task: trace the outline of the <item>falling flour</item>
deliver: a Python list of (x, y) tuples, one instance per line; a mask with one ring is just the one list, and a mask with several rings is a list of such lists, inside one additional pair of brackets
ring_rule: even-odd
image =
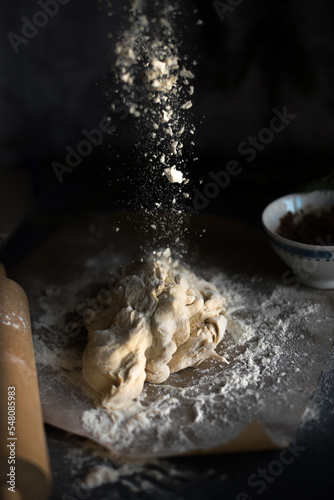
[[(136, 167), (141, 173), (139, 180), (140, 188), (136, 190), (136, 199), (132, 201), (139, 210), (156, 213), (155, 226), (156, 232), (155, 239), (158, 243), (168, 233), (172, 242), (175, 233), (179, 233), (179, 239), (176, 245), (181, 252), (186, 243), (188, 228), (185, 224), (181, 225), (179, 216), (183, 211), (183, 198), (189, 196), (187, 186), (191, 169), (188, 162), (193, 161), (193, 136), (195, 132), (191, 110), (193, 105), (194, 85), (196, 60), (192, 60), (182, 51), (184, 42), (179, 29), (183, 22), (179, 0), (155, 2), (143, 0), (128, 3), (125, 9), (127, 16), (126, 20), (113, 38), (118, 39), (113, 48), (115, 55), (113, 76), (116, 80), (117, 96), (116, 103), (112, 98), (111, 111), (118, 114), (120, 101), (134, 119), (127, 124), (132, 131), (137, 130), (137, 142), (131, 147), (137, 158)], [(167, 225), (162, 212), (156, 208), (172, 211), (176, 216), (172, 227)], [(109, 99), (113, 96), (108, 90)]]
[[(138, 121), (141, 134), (141, 153), (150, 165), (150, 170), (157, 171), (162, 175), (167, 168), (180, 173), (185, 164), (182, 156), (183, 144), (183, 136), (190, 130), (194, 133), (194, 127), (185, 111), (192, 107), (192, 102), (188, 97), (194, 93), (194, 87), (190, 85), (190, 81), (195, 78), (194, 72), (184, 66), (186, 57), (181, 57), (179, 49), (181, 41), (176, 38), (174, 27), (178, 14), (176, 2), (160, 2), (155, 4), (153, 9), (148, 2), (142, 1), (133, 3), (129, 18), (130, 27), (122, 33), (115, 49), (116, 55), (116, 67), (118, 71), (118, 77), (121, 84), (120, 93), (130, 112)], [(187, 183), (184, 175), (175, 181), (172, 176), (166, 176), (170, 182)]]

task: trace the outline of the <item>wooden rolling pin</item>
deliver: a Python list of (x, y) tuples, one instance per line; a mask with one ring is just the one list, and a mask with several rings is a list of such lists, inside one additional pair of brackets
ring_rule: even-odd
[(42, 416), (31, 332), (30, 319), (28, 301), (25, 293), (19, 285), (6, 277), (5, 268), (0, 264), (0, 417), (0, 499), (45, 500), (49, 497), (51, 485), (51, 476)]

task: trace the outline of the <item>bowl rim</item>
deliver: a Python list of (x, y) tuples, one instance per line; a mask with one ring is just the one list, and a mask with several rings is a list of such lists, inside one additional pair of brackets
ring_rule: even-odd
[(289, 197), (304, 196), (313, 194), (318, 193), (331, 193), (333, 196), (333, 207), (334, 205), (334, 190), (317, 190), (309, 192), (303, 193), (304, 192), (297, 193), (299, 192), (287, 194), (270, 202), (264, 209), (261, 217), (263, 226), (267, 233), (275, 239), (290, 246), (292, 245), (298, 248), (312, 250), (315, 252), (318, 250), (319, 251), (327, 250), (329, 252), (334, 252), (334, 245), (316, 245), (298, 242), (281, 236), (275, 232), (268, 228), (264, 221), (265, 214), (269, 211), (270, 207), (276, 203)]

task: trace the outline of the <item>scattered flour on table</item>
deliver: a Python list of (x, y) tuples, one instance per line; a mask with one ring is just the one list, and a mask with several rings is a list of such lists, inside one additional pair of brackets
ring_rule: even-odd
[(332, 348), (328, 361), (321, 376), (321, 381), (318, 385), (304, 412), (301, 422), (301, 427), (305, 426), (310, 422), (317, 421), (321, 424), (323, 418), (328, 416), (328, 407), (333, 414), (334, 410), (334, 399), (332, 387), (333, 387), (333, 376), (334, 356), (334, 349)]
[[(254, 296), (249, 287), (230, 280), (222, 273), (213, 278), (214, 284), (227, 300), (228, 338), (218, 353), (222, 354), (230, 360), (230, 366), (225, 366), (215, 361), (203, 364), (184, 375), (182, 386), (177, 378), (172, 376), (166, 383), (159, 386), (146, 385), (144, 392), (133, 405), (124, 412), (115, 410), (111, 415), (111, 420), (102, 409), (94, 409), (84, 412), (82, 418), (85, 428), (106, 442), (110, 441), (115, 450), (128, 450), (136, 443), (138, 450), (142, 449), (140, 445), (143, 436), (147, 437), (148, 432), (155, 433), (151, 443), (151, 452), (157, 452), (162, 449), (168, 450), (172, 432), (177, 432), (177, 448), (191, 449), (194, 437), (200, 441), (215, 444), (215, 432), (220, 423), (243, 422), (243, 416), (263, 404), (262, 392), (268, 385), (277, 386), (276, 392), (280, 391), (280, 383), (288, 374), (288, 370), (298, 372), (299, 368), (294, 366), (294, 360), (290, 358), (289, 341), (295, 334), (290, 328), (293, 323), (302, 324), (306, 317), (317, 309), (317, 305), (309, 304), (302, 309), (283, 296), (285, 290), (278, 288), (270, 297)], [(289, 362), (285, 372), (282, 368), (285, 357)], [(180, 406), (188, 410), (180, 413)], [(254, 298), (258, 306), (254, 308)]]
[[(71, 472), (71, 476), (77, 478), (76, 483), (81, 489), (89, 491), (95, 488), (108, 484), (113, 484), (135, 493), (144, 492), (153, 492), (156, 496), (172, 487), (177, 490), (178, 486), (187, 482), (195, 482), (197, 478), (196, 472), (182, 467), (178, 464), (162, 459), (134, 460), (126, 460), (122, 458), (115, 458), (107, 451), (91, 442), (80, 442), (80, 446), (75, 446), (75, 439), (72, 445), (67, 444), (63, 454), (63, 460)], [(210, 477), (220, 474), (215, 470), (211, 468), (202, 471), (202, 477)], [(227, 477), (226, 475), (220, 475), (220, 480), (225, 481)]]
[[(79, 440), (73, 435), (70, 440), (65, 442), (56, 440), (55, 445), (57, 449), (61, 448), (63, 462), (70, 472), (76, 491), (79, 486), (82, 494), (107, 484), (114, 484), (116, 488), (120, 487), (131, 492), (153, 492), (157, 496), (172, 487), (176, 490), (180, 484), (196, 481), (197, 476), (196, 472), (188, 469), (169, 461), (162, 459), (131, 460), (120, 457), (115, 457), (111, 452), (88, 440)], [(220, 474), (211, 468), (202, 472), (202, 477), (210, 477)], [(226, 474), (220, 480), (226, 480)], [(118, 498), (115, 491), (115, 498)], [(51, 447), (53, 439), (51, 438)]]
[[(308, 365), (312, 348), (310, 318), (315, 318), (321, 305), (314, 303), (311, 292), (298, 290), (298, 295), (279, 283), (268, 290), (260, 277), (229, 276), (220, 270), (205, 268), (202, 275), (213, 283), (226, 299), (227, 334), (216, 351), (231, 363), (227, 365), (217, 360), (207, 360), (197, 367), (186, 369), (174, 374), (163, 384), (145, 383), (143, 393), (125, 410), (115, 410), (110, 416), (101, 408), (94, 408), (93, 399), (81, 412), (81, 426), (92, 438), (110, 448), (117, 454), (127, 456), (166, 456), (203, 447), (208, 448), (217, 445), (217, 439), (223, 442), (236, 436), (255, 416), (266, 423), (276, 418), (276, 406), (289, 405), (293, 407), (298, 398), (291, 392), (295, 385), (300, 393), (307, 384)], [(43, 312), (34, 325), (37, 364), (55, 367), (60, 375), (67, 380), (66, 391), (76, 388), (76, 399), (80, 401), (80, 391), (84, 387), (81, 374), (81, 356), (86, 343), (85, 332), (80, 328), (74, 330), (74, 336), (64, 333), (71, 330), (67, 325), (69, 314), (76, 310), (76, 317), (69, 321), (77, 325), (87, 304), (93, 305), (97, 296), (103, 297), (110, 270), (122, 263), (122, 259), (101, 254), (94, 259), (87, 260), (81, 277), (62, 287), (58, 295), (46, 295), (39, 300)], [(316, 328), (322, 323), (318, 317)], [(50, 384), (58, 385), (53, 379)]]

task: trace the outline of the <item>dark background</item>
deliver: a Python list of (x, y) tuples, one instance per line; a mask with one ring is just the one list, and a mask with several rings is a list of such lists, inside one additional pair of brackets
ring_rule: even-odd
[[(240, 219), (260, 228), (260, 215), (266, 204), (276, 197), (301, 189), (311, 181), (329, 174), (332, 170), (334, 121), (333, 96), (333, 50), (334, 4), (327, 0), (316, 1), (288, 0), (264, 2), (259, 0), (243, 0), (230, 11), (218, 13), (214, 2), (177, 0), (182, 14), (177, 28), (182, 38), (182, 51), (197, 59), (193, 119), (197, 129), (194, 155), (200, 159), (189, 164), (192, 190), (200, 179), (208, 180), (208, 171), (220, 171), (230, 159), (239, 160), (243, 170), (203, 211)], [(25, 44), (19, 43), (16, 54), (7, 34), (22, 35), (23, 15), (31, 20), (40, 7), (36, 0), (8, 0), (1, 3), (0, 81), (0, 231), (2, 242), (17, 228), (27, 214), (55, 218), (83, 210), (117, 210), (133, 208), (140, 192), (141, 176), (133, 146), (134, 119), (130, 116), (122, 121), (110, 113), (110, 102), (117, 97), (113, 81), (114, 46), (119, 33), (126, 25), (127, 14), (123, 12), (129, 1), (112, 1), (112, 8), (106, 8), (106, 2), (71, 0), (65, 5), (59, 5), (59, 12)], [(105, 137), (103, 145), (95, 148), (72, 173), (65, 173), (60, 184), (51, 166), (55, 160), (64, 163), (67, 145), (74, 147), (83, 139), (82, 130), (96, 128), (102, 117), (109, 114), (116, 127), (116, 133)], [(273, 108), (284, 109), (298, 116), (249, 163), (238, 152), (238, 145), (250, 135), (255, 135), (270, 123)], [(195, 24), (198, 19), (203, 19), (203, 26)]]
[[(179, 1), (183, 20), (178, 29), (182, 34), (184, 50), (197, 60), (193, 114), (197, 129), (194, 155), (200, 159), (191, 168), (192, 189), (200, 178), (207, 182), (209, 170), (219, 171), (232, 159), (238, 160), (243, 169), (212, 202), (203, 211), (241, 220), (255, 227), (261, 228), (261, 213), (267, 203), (279, 196), (302, 189), (312, 181), (329, 174), (333, 169), (334, 140), (333, 61), (334, 3), (330, 0), (307, 1), (303, 0), (244, 0), (221, 20), (211, 1)], [(111, 117), (117, 129), (71, 173), (59, 183), (50, 164), (55, 161), (64, 162), (66, 145), (74, 147), (83, 139), (82, 130), (96, 128), (102, 117), (109, 113), (109, 105), (114, 96), (113, 67), (115, 41), (126, 20), (123, 10), (128, 0), (113, 0), (111, 11), (98, 1), (71, 0), (26, 44), (21, 44), (16, 55), (8, 38), (9, 33), (21, 34), (23, 15), (30, 19), (40, 8), (36, 0), (4, 0), (0, 7), (0, 246), (4, 244), (0, 259), (9, 267), (51, 233), (67, 217), (82, 211), (99, 210), (115, 211), (136, 208), (141, 179), (136, 156), (132, 151), (134, 120), (130, 117), (122, 121), (117, 117)], [(309, 423), (297, 432), (297, 442), (308, 445), (305, 452), (260, 498), (325, 498), (332, 484), (333, 440), (332, 384), (328, 383), (322, 424)], [(193, 484), (182, 483), (178, 498), (236, 498), (239, 491), (246, 491), (253, 498), (258, 497), (247, 485), (247, 476), (277, 457), (277, 451), (262, 454), (182, 459), (175, 460), (179, 467), (199, 476)], [(282, 109), (298, 116), (249, 164), (238, 153), (238, 145), (250, 135), (255, 135), (270, 122), (273, 108)], [(67, 444), (80, 448), (75, 438), (48, 427), (48, 439), (55, 482), (53, 498), (58, 499), (67, 491), (75, 498), (73, 479), (62, 457)], [(175, 492), (166, 477), (166, 498), (175, 498)], [(121, 486), (114, 485), (115, 498), (127, 498)], [(104, 498), (110, 494), (107, 486), (91, 497)], [(319, 387), (314, 399), (325, 399)], [(203, 25), (196, 25), (196, 19), (203, 19)], [(332, 378), (332, 362), (327, 371)], [(207, 471), (213, 471), (208, 480)]]

